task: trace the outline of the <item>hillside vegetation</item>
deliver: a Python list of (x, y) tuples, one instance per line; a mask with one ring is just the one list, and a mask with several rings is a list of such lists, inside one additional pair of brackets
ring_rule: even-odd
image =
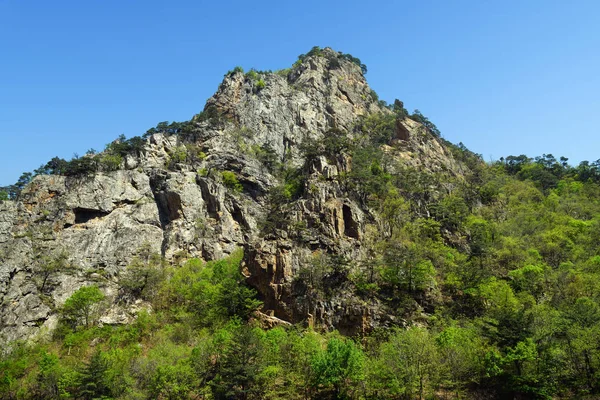
[[(286, 250), (308, 245), (310, 255), (286, 281), (279, 296), (285, 300), (269, 298), (274, 283), (256, 280), (252, 267), (258, 247), (248, 240), (223, 258), (208, 261), (184, 251), (173, 256), (155, 251), (149, 243), (135, 250), (126, 267), (113, 274), (94, 271), (98, 276), (72, 293), (62, 304), (52, 303), (59, 322), (45, 340), (13, 342), (3, 351), (0, 366), (0, 399), (591, 399), (600, 397), (600, 160), (571, 166), (566, 158), (510, 156), (488, 164), (464, 146), (445, 142), (434, 124), (418, 111), (410, 115), (399, 100), (390, 105), (372, 98), (379, 111), (361, 115), (350, 129), (328, 128), (324, 136), (307, 139), (282, 156), (271, 147), (252, 143), (252, 131), (236, 128), (235, 145), (256, 160), (275, 182), (259, 200), (266, 211), (255, 226), (244, 221), (260, 241), (285, 240)], [(242, 173), (203, 167), (211, 150), (197, 144), (198, 126), (234, 124), (224, 111), (209, 108), (190, 122), (179, 124), (161, 123), (143, 138), (116, 141), (103, 152), (69, 161), (55, 159), (36, 173), (67, 176), (122, 170), (126, 158), (144, 153), (146, 140), (156, 134), (179, 138), (179, 155), (173, 150), (166, 168), (176, 171), (182, 163), (197, 168), (197, 182), (215, 178), (237, 200), (255, 188)], [(326, 229), (309, 218), (295, 217), (318, 201), (325, 186), (348, 200), (342, 207), (343, 232), (325, 244), (313, 238)], [(65, 255), (37, 259), (46, 267), (35, 272), (36, 287), (48, 303), (56, 271), (74, 268)], [(115, 304), (138, 311), (134, 322), (122, 325), (101, 323), (101, 317)], [(256, 94), (268, 89), (275, 75), (291, 76), (294, 70), (242, 77), (240, 68), (227, 76), (255, 82)], [(346, 310), (373, 310), (378, 316), (360, 314), (357, 320), (327, 323), (328, 315), (342, 314)], [(407, 153), (437, 157), (438, 144), (445, 155), (444, 161), (414, 161)], [(194, 221), (200, 238), (214, 232), (206, 219)], [(30, 179), (30, 175), (4, 195), (17, 200)], [(352, 56), (342, 55), (337, 62), (349, 62), (364, 74), (366, 66)], [(314, 48), (294, 68), (326, 53)], [(116, 295), (97, 283), (109, 280), (117, 285)], [(357, 221), (354, 205), (364, 211), (364, 221)], [(294, 303), (309, 310), (301, 315)]]

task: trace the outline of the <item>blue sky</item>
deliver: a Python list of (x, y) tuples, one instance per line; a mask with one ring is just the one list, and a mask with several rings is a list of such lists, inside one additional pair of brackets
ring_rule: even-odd
[(140, 134), (160, 121), (186, 120), (203, 108), (205, 100), (215, 92), (224, 74), (235, 66), (273, 70), (290, 66), (300, 53), (305, 53), (314, 45), (329, 46), (360, 58), (368, 67), (367, 78), (372, 88), (387, 102), (399, 97), (410, 110), (417, 108), (437, 124), (446, 140), (462, 143), (488, 160), (512, 154), (569, 156), (571, 163), (600, 159), (600, 1), (446, 1), (252, 1), (84, 1), (0, 0), (0, 185), (12, 184), (23, 171), (31, 171), (55, 156), (70, 158), (91, 148), (99, 149), (122, 133), (129, 137)]

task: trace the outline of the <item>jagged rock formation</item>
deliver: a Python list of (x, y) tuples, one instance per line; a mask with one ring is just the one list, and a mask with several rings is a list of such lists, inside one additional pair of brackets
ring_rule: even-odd
[[(360, 300), (343, 284), (326, 300), (313, 298), (294, 281), (300, 270), (310, 268), (319, 253), (339, 254), (352, 259), (363, 258), (368, 227), (377, 223), (377, 215), (339, 184), (338, 176), (352, 169), (352, 160), (341, 153), (335, 162), (321, 156), (309, 163), (302, 196), (279, 210), (287, 225), (264, 232), (263, 221), (272, 211), (268, 193), (283, 182), (260, 160), (260, 150), (268, 147), (279, 161), (298, 168), (306, 163), (300, 146), (321, 139), (334, 129), (350, 136), (361, 117), (377, 113), (392, 113), (374, 99), (359, 66), (343, 59), (331, 49), (324, 49), (321, 54), (308, 57), (287, 72), (260, 74), (257, 80), (241, 72), (228, 73), (215, 95), (208, 100), (204, 111), (218, 116), (218, 123), (199, 117), (192, 119), (193, 129), (186, 135), (151, 134), (142, 152), (123, 161), (121, 170), (76, 177), (49, 175), (36, 177), (16, 202), (0, 202), (0, 343), (50, 332), (57, 323), (56, 309), (78, 288), (95, 282), (113, 303), (101, 321), (105, 323), (123, 323), (133, 319), (135, 307), (125, 307), (116, 302), (120, 272), (144, 245), (171, 261), (191, 256), (209, 260), (222, 258), (241, 246), (245, 248), (243, 271), (264, 302), (263, 312), (274, 321), (303, 322), (350, 333), (365, 332), (376, 326), (401, 323), (390, 318), (379, 303)], [(461, 168), (441, 143), (416, 122), (406, 118), (396, 122), (395, 137), (383, 148), (393, 157), (412, 167), (458, 174)], [(67, 254), (68, 266), (52, 273), (44, 273), (44, 264), (61, 254)], [(225, 179), (224, 171), (232, 172), (241, 185), (241, 191)], [(175, 156), (184, 150), (185, 159)]]

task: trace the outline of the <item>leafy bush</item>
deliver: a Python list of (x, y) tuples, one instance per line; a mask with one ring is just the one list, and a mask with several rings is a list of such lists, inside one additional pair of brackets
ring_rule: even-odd
[(58, 157), (54, 157), (46, 164), (34, 172), (37, 174), (45, 174), (43, 175), (51, 174), (60, 175), (64, 174), (66, 170), (68, 165), (67, 161), (63, 159)]
[(164, 285), (162, 289), (165, 305), (176, 304), (184, 310), (194, 314), (194, 320), (201, 325), (205, 326), (222, 322), (223, 318), (232, 317), (238, 317), (246, 320), (250, 315), (260, 304), (256, 298), (256, 292), (244, 284), (244, 278), (239, 269), (243, 254), (239, 249), (228, 258), (223, 260), (205, 263), (197, 259), (192, 259), (186, 262), (184, 266), (175, 270), (169, 282)]
[(77, 159), (77, 157), (68, 162), (65, 168), (64, 173), (65, 176), (73, 176), (90, 175), (96, 172), (98, 168), (98, 160), (94, 157), (85, 156)]
[(234, 69), (227, 72), (226, 76), (229, 76), (238, 73), (244, 73), (244, 69), (240, 66), (236, 66)]
[(286, 68), (284, 69), (283, 69), (275, 71), (276, 74), (282, 77), (287, 78), (290, 72), (291, 72), (291, 68)]
[(298, 57), (298, 61), (300, 61), (300, 62), (309, 57), (316, 56), (321, 56), (322, 54), (322, 49), (318, 46), (314, 46), (308, 53), (304, 54), (300, 54)]
[(371, 142), (378, 145), (383, 144), (389, 144), (395, 134), (397, 118), (395, 115), (386, 113), (374, 113), (376, 114), (371, 114), (361, 120), (357, 126), (357, 130), (368, 137), (369, 137)]
[(104, 153), (100, 158), (99, 163), (103, 168), (105, 170), (110, 171), (114, 171), (119, 169), (123, 161), (122, 155), (117, 154)]
[(275, 151), (269, 144), (262, 146), (256, 145), (252, 146), (252, 151), (255, 157), (272, 173), (276, 171), (280, 167), (280, 163), (278, 155)]
[(138, 155), (142, 152), (146, 142), (142, 137), (137, 136), (127, 139), (124, 135), (120, 135), (116, 140), (106, 146), (106, 152), (112, 155), (117, 155), (121, 157), (124, 157), (130, 154), (134, 155)]
[(247, 80), (251, 81), (255, 81), (259, 79), (259, 75), (257, 71), (254, 69), (252, 69), (246, 73), (245, 76)]
[(203, 111), (195, 116), (195, 120), (199, 122), (210, 122), (211, 126), (216, 126), (222, 123), (223, 119), (216, 106), (212, 105), (208, 105)]
[(222, 174), (223, 184), (228, 188), (234, 191), (235, 192), (241, 192), (243, 189), (243, 187), (239, 181), (235, 173), (231, 171), (223, 171)]
[(179, 146), (169, 152), (170, 159), (169, 166), (171, 167), (175, 165), (175, 164), (184, 163), (186, 162), (188, 155), (188, 149), (184, 146)]
[(196, 171), (197, 175), (201, 177), (205, 177), (208, 176), (208, 170), (205, 168), (201, 168)]

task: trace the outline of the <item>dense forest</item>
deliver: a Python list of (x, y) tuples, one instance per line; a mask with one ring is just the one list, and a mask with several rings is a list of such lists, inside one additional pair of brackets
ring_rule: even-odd
[[(384, 113), (364, 117), (350, 134), (333, 130), (321, 140), (303, 144), (304, 165), (295, 168), (276, 159), (267, 148), (256, 149), (256, 154), (283, 182), (269, 193), (272, 211), (261, 226), (265, 234), (274, 229), (303, 230), (303, 226), (290, 226), (282, 210), (312, 189), (306, 179), (311, 163), (323, 155), (334, 164), (341, 154), (352, 158), (352, 170), (335, 177), (348, 194), (380, 216), (362, 242), (370, 256), (364, 260), (352, 260), (315, 250), (313, 261), (293, 278), (296, 292), (323, 300), (339, 287), (350, 287), (363, 302), (379, 301), (392, 311), (390, 327), (374, 329), (366, 335), (346, 336), (306, 324), (276, 326), (266, 330), (255, 314), (262, 302), (241, 273), (242, 248), (224, 260), (205, 262), (195, 258), (168, 261), (142, 247), (119, 277), (119, 302), (133, 306), (141, 300), (152, 305), (130, 325), (112, 326), (97, 323), (106, 305), (104, 295), (94, 284), (77, 290), (61, 307), (59, 325), (48, 342), (18, 343), (3, 351), (0, 361), (0, 399), (473, 399), (508, 399), (599, 398), (600, 388), (600, 160), (571, 166), (566, 158), (511, 156), (487, 163), (462, 145), (452, 145), (440, 137), (436, 127), (418, 111), (409, 115), (398, 100)], [(408, 117), (423, 124), (435, 139), (441, 141), (465, 172), (458, 175), (405, 166), (394, 157), (394, 147), (389, 145), (397, 120)], [(69, 161), (55, 159), (5, 190), (3, 200), (15, 199), (34, 174), (78, 174), (117, 169), (127, 155), (142, 151), (144, 139), (119, 139), (100, 152)], [(160, 124), (148, 134), (191, 135), (190, 124)], [(45, 273), (39, 277), (42, 290), (48, 276), (57, 269), (69, 267), (64, 256), (45, 260)], [(241, 190), (234, 174), (222, 178), (232, 189)], [(182, 160), (192, 156), (183, 148)]]

